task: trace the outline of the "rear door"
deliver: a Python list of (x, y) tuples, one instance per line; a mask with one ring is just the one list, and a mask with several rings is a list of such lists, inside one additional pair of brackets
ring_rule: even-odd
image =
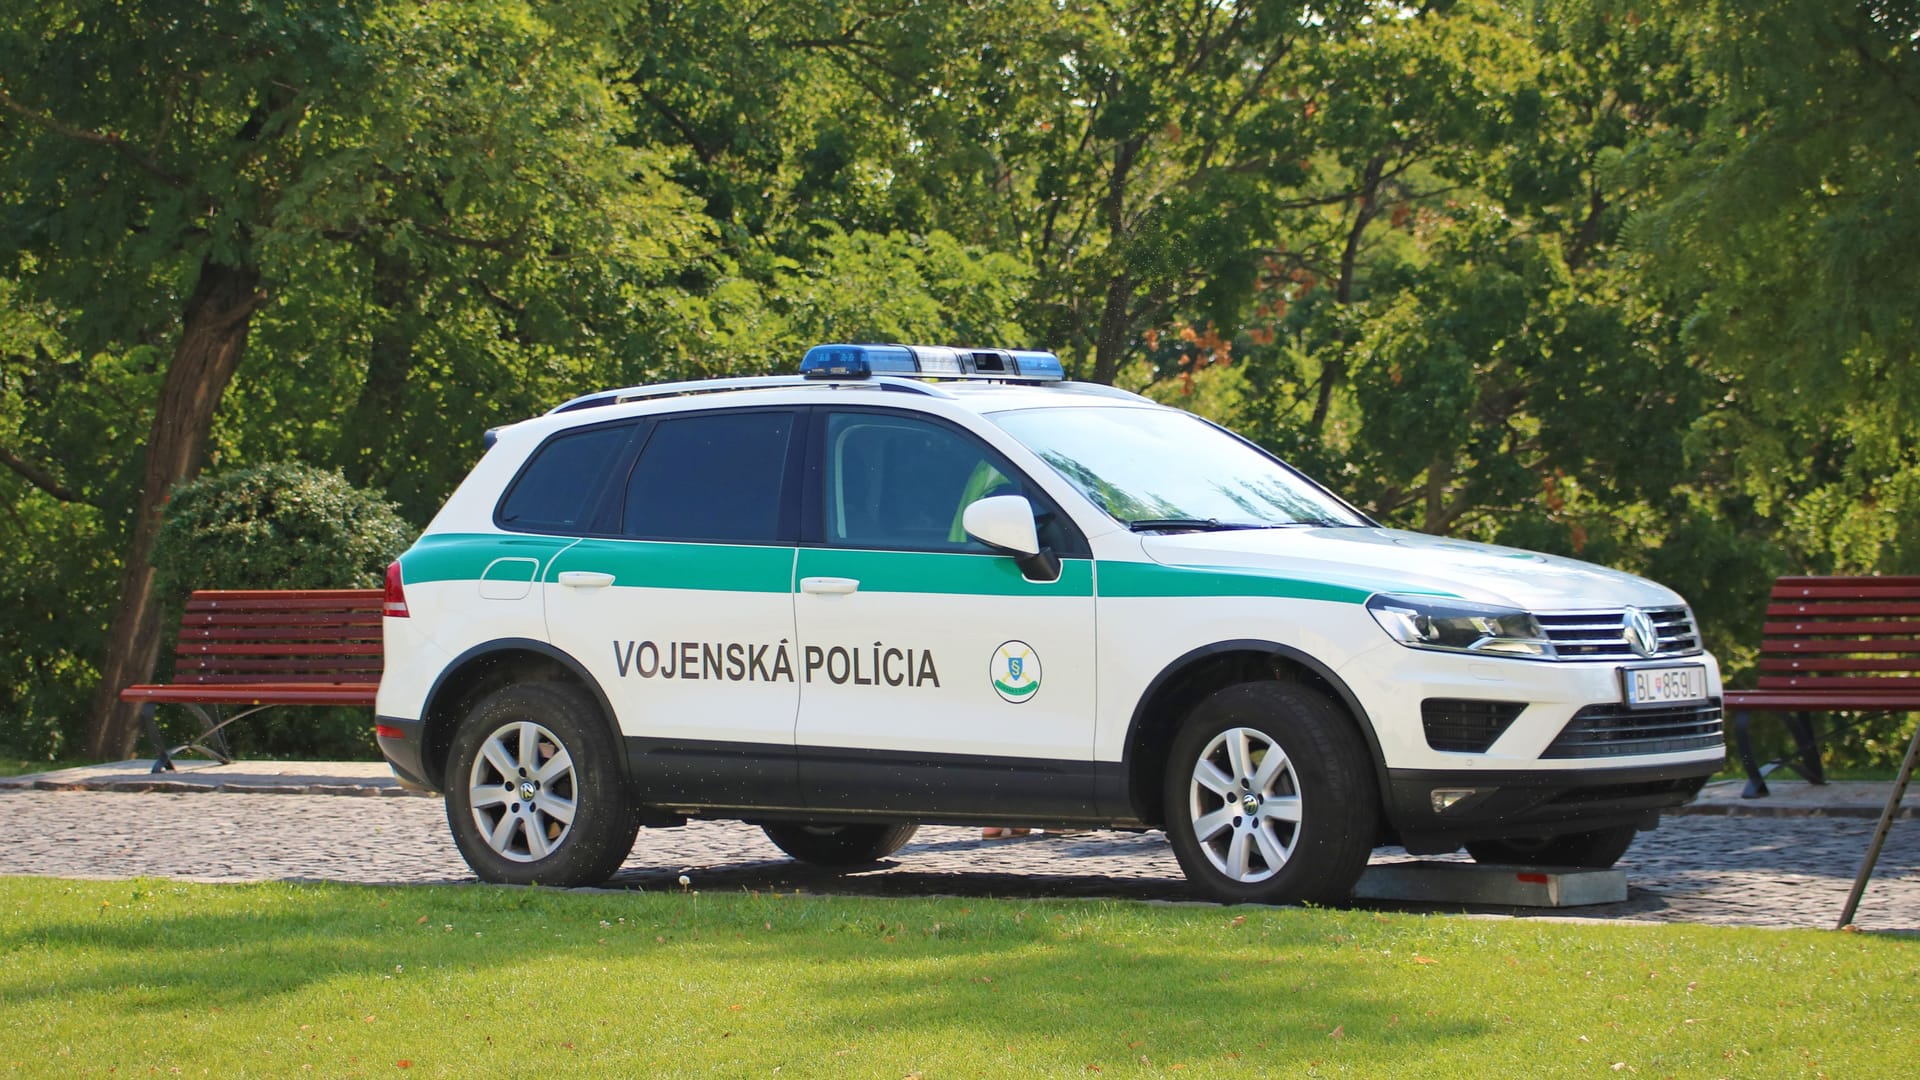
[(550, 639), (589, 669), (614, 706), (641, 795), (647, 802), (715, 806), (797, 806), (792, 746), (799, 687), (791, 592), (799, 505), (786, 480), (803, 434), (795, 409), (771, 408), (669, 414), (646, 424), (630, 469), (607, 499), (597, 534), (586, 536), (550, 561), (543, 584)]

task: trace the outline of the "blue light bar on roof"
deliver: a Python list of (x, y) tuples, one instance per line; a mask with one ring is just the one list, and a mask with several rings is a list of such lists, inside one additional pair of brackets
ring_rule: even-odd
[(883, 374), (941, 378), (1028, 381), (1059, 381), (1065, 378), (1064, 368), (1056, 355), (1039, 351), (882, 344), (822, 344), (809, 349), (800, 365), (800, 375), (817, 379), (862, 378)]

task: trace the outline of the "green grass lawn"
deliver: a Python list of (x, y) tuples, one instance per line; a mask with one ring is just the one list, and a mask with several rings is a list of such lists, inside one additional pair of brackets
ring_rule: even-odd
[(50, 762), (42, 760), (31, 760), (0, 756), (0, 778), (54, 770), (87, 763), (83, 762)]
[(276, 883), (241, 887), (0, 877), (0, 1071), (31, 1074), (392, 1075), (657, 1075), (943, 1077), (1031, 1075), (1693, 1076), (1894, 1075), (1920, 1051), (1920, 942), (1832, 932), (1606, 925), (1349, 912), (1092, 902), (844, 899), (817, 896), (583, 893), (467, 887), (384, 888)]

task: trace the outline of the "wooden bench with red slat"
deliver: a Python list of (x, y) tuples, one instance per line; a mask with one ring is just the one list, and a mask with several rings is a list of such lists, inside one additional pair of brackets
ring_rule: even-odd
[(1813, 783), (1826, 782), (1809, 714), (1816, 712), (1900, 712), (1920, 710), (1920, 576), (1898, 577), (1780, 577), (1774, 585), (1763, 625), (1758, 689), (1727, 691), (1723, 704), (1733, 716), (1737, 749), (1749, 778), (1744, 797), (1766, 796), (1765, 773), (1771, 766), (1758, 765), (1747, 733), (1750, 712), (1781, 713), (1797, 745), (1798, 760), (1784, 762)]
[[(346, 589), (342, 590), (198, 590), (191, 594), (181, 621), (172, 683), (131, 685), (120, 692), (121, 701), (142, 702), (142, 723), (156, 750), (155, 772), (173, 769), (171, 756), (192, 747), (228, 762), (222, 728), (261, 709), (281, 705), (373, 705), (383, 665), (381, 589)], [(180, 704), (197, 714), (204, 730), (195, 741), (169, 749), (161, 738), (153, 713), (159, 703)], [(221, 706), (241, 709), (222, 719)]]

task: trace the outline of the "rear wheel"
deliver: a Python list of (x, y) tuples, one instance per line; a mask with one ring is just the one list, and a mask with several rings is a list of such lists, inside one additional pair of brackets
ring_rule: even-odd
[(1257, 682), (1223, 688), (1199, 702), (1171, 746), (1163, 795), (1168, 839), (1188, 879), (1204, 895), (1223, 902), (1336, 904), (1348, 899), (1374, 844), (1380, 815), (1377, 786), (1367, 752), (1349, 718), (1322, 694), (1296, 684)]
[(599, 883), (614, 873), (633, 849), (638, 820), (626, 797), (611, 733), (591, 700), (576, 687), (555, 683), (532, 683), (506, 687), (481, 700), (457, 729), (451, 748), (445, 805), (456, 845), (474, 872), (484, 881), (569, 887)]
[(785, 853), (800, 861), (827, 867), (850, 867), (870, 864), (896, 852), (910, 840), (919, 827), (914, 824), (881, 825), (875, 824), (820, 825), (780, 823), (767, 823), (762, 826), (768, 838)]
[(1539, 838), (1508, 838), (1468, 842), (1465, 847), (1477, 863), (1537, 867), (1553, 866), (1591, 869), (1610, 869), (1628, 850), (1638, 831), (1630, 825), (1606, 829)]

